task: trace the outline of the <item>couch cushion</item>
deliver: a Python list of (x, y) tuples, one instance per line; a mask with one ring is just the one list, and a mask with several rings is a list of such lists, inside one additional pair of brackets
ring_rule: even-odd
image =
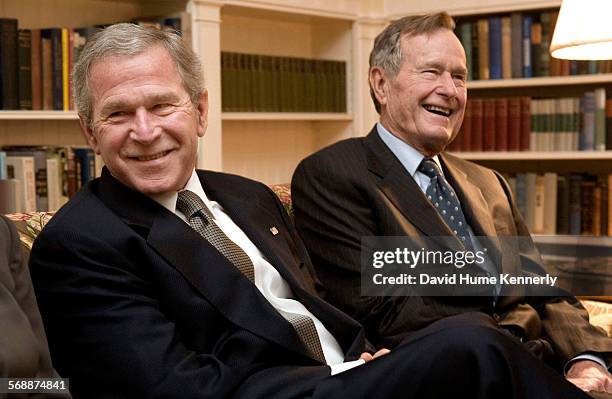
[(46, 224), (50, 220), (54, 213), (55, 212), (33, 212), (29, 213), (15, 213), (6, 215), (9, 219), (13, 221), (17, 228), (22, 244), (29, 250), (31, 250), (34, 240)]

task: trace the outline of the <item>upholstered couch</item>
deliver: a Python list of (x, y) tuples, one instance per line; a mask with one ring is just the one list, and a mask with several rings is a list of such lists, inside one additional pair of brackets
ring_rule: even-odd
[[(21, 241), (26, 249), (30, 250), (37, 235), (54, 214), (51, 212), (33, 212), (35, 213), (15, 214), (7, 215), (15, 224), (19, 233)], [(605, 330), (608, 335), (612, 337), (612, 303), (608, 303), (604, 301), (596, 300), (597, 298), (590, 297), (581, 299), (583, 304), (589, 313), (591, 323)], [(277, 195), (290, 215), (293, 215), (290, 187), (284, 184), (282, 185), (272, 185), (271, 188)]]

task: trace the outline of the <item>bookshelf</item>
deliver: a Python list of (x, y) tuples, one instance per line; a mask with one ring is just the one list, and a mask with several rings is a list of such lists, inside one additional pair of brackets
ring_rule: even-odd
[[(58, 0), (46, 2), (35, 0), (0, 0), (0, 18), (18, 18), (19, 28), (36, 29), (55, 27), (66, 27), (75, 28), (130, 20), (147, 17), (176, 14), (186, 10), (188, 1), (163, 2), (159, 1), (144, 2), (133, 0)], [(78, 119), (75, 112), (51, 111), (0, 111), (0, 145), (86, 145), (79, 126)]]
[(355, 9), (330, 14), (326, 12), (314, 13), (301, 13), (233, 6), (224, 6), (221, 11), (221, 51), (271, 56), (332, 60), (345, 62), (347, 66), (347, 113), (239, 112), (223, 112), (221, 116), (223, 135), (223, 169), (229, 172), (247, 176), (269, 183), (290, 181), (293, 170), (301, 159), (324, 146), (353, 135), (355, 126), (353, 122), (353, 93), (351, 89), (354, 62), (353, 39), (353, 24), (356, 17)]
[[(38, 0), (0, 0), (0, 17), (18, 18), (21, 27), (36, 28), (56, 26), (77, 27), (187, 12), (191, 14), (193, 47), (203, 60), (210, 99), (209, 128), (201, 143), (198, 166), (240, 174), (269, 183), (288, 182), (295, 167), (302, 158), (324, 146), (345, 138), (365, 135), (377, 119), (369, 95), (367, 80), (367, 60), (374, 38), (390, 20), (408, 14), (445, 10), (456, 16), (474, 16), (494, 13), (548, 9), (559, 6), (561, 1), (515, 0), (434, 0), (427, 2), (338, 0), (334, 1), (228, 0), (56, 0), (41, 9)], [(344, 61), (347, 67), (347, 113), (222, 112), (220, 58), (221, 51)], [(74, 112), (46, 111), (0, 111), (0, 145), (33, 144), (50, 145), (85, 144)], [(603, 87), (612, 92), (612, 74), (473, 81), (468, 82), (470, 98), (498, 96), (574, 96), (596, 87)], [(479, 153), (463, 152), (458, 155), (508, 172), (532, 166), (538, 170), (612, 171), (612, 158), (609, 152), (509, 152)]]
[[(367, 56), (374, 37), (384, 25), (384, 18), (377, 17), (358, 22), (359, 16), (382, 10), (382, 4), (368, 4), (355, 0), (320, 1), (242, 0), (57, 0), (45, 3), (41, 13), (41, 2), (36, 0), (0, 0), (0, 17), (18, 18), (20, 28), (68, 27), (73, 28), (189, 12), (191, 16), (192, 44), (204, 63), (206, 84), (209, 91), (209, 128), (200, 144), (198, 167), (237, 173), (269, 183), (288, 182), (297, 163), (306, 155), (338, 140), (367, 132), (376, 117), (370, 105), (365, 78), (367, 71)], [(340, 113), (264, 113), (239, 112), (229, 113), (221, 111), (221, 84), (220, 51), (251, 53), (275, 56), (345, 61), (347, 78), (347, 111)], [(0, 145), (85, 145), (75, 112), (49, 111), (0, 111)], [(359, 110), (357, 118), (352, 117)]]
[[(551, 197), (567, 200), (567, 185), (562, 194), (550, 191), (551, 186), (556, 190), (561, 190), (561, 186), (551, 185), (550, 174), (546, 176), (547, 172), (558, 173), (557, 184), (569, 185), (578, 174), (585, 178), (576, 184), (585, 190), (582, 194), (571, 193), (569, 218), (573, 218), (570, 222), (570, 230), (576, 231), (571, 228), (572, 220), (578, 213), (578, 226), (580, 227), (580, 216), (587, 221), (587, 229), (582, 224), (582, 231), (578, 231), (579, 236), (536, 236), (535, 240), (540, 245), (552, 246), (557, 245), (576, 248), (580, 246), (596, 246), (611, 247), (610, 237), (596, 237), (588, 236), (589, 232), (605, 218), (610, 222), (609, 207), (600, 207), (594, 203), (603, 204), (611, 200), (609, 193), (609, 177), (612, 172), (612, 150), (604, 151), (502, 151), (495, 143), (497, 151), (455, 152), (456, 155), (494, 169), (512, 177), (509, 181), (513, 189), (518, 189), (519, 174), (523, 184), (526, 180), (528, 188), (536, 178), (535, 194), (520, 195), (516, 198), (519, 208), (532, 200), (535, 210), (522, 210), (524, 218), (532, 227), (538, 224), (538, 229), (543, 229), (550, 233), (550, 223), (546, 221), (547, 209)], [(468, 98), (485, 102), (491, 98), (529, 97), (536, 100), (545, 99), (561, 99), (581, 98), (588, 91), (604, 89), (608, 99), (612, 96), (612, 73), (583, 74), (570, 76), (541, 76), (525, 78), (519, 77), (521, 72), (525, 75), (525, 69), (519, 70), (519, 75), (513, 67), (511, 74), (514, 78), (478, 80), (468, 81)], [(459, 2), (450, 0), (435, 0), (410, 4), (395, 0), (386, 2), (386, 10), (390, 18), (397, 18), (406, 15), (445, 10), (455, 17), (458, 23), (474, 23), (492, 16), (508, 16), (512, 13), (535, 14), (556, 9), (561, 5), (561, 1), (525, 0), (463, 0)], [(562, 132), (571, 132), (566, 124), (559, 125), (557, 114), (568, 115), (567, 103), (561, 104), (562, 99), (551, 105), (555, 108), (540, 109), (531, 107), (528, 115), (534, 115), (538, 125), (533, 131), (538, 132)], [(494, 125), (494, 132), (503, 134), (504, 129), (499, 130), (499, 119), (492, 121), (490, 117), (483, 120), (483, 133)], [(543, 127), (541, 117), (546, 118), (550, 112), (554, 115), (552, 131), (550, 123), (546, 119), (547, 127)], [(560, 224), (564, 224), (562, 231), (567, 228), (567, 220), (560, 221), (558, 213), (556, 223), (558, 233)], [(473, 55), (472, 62), (472, 69), (477, 68), (480, 60)], [(530, 148), (540, 148), (536, 137), (536, 147), (532, 147), (534, 136), (530, 135)], [(555, 141), (554, 146), (564, 147), (568, 143)], [(605, 235), (610, 230), (602, 224), (601, 232)], [(600, 192), (590, 197), (594, 186)], [(559, 74), (558, 69), (550, 70), (550, 75)], [(501, 127), (505, 118), (502, 107)], [(543, 227), (540, 219), (543, 213), (545, 221)], [(599, 72), (610, 72), (605, 68), (600, 68)], [(502, 52), (502, 73), (504, 68), (503, 61), (505, 56)], [(590, 148), (581, 141), (581, 148)], [(525, 29), (524, 22), (521, 17), (521, 28)], [(578, 209), (574, 206), (577, 194)], [(460, 35), (470, 36), (464, 30)], [(599, 175), (596, 183), (592, 180)], [(556, 136), (556, 140), (566, 136)], [(473, 35), (475, 28), (470, 26)], [(545, 185), (539, 185), (543, 179)], [(583, 204), (592, 204), (592, 208)], [(482, 148), (487, 148), (483, 141)], [(586, 195), (589, 202), (581, 195)], [(561, 181), (569, 179), (570, 183)], [(581, 67), (574, 65), (575, 70)], [(543, 148), (554, 148), (549, 145)], [(509, 76), (506, 68), (505, 76)], [(518, 190), (524, 194), (523, 188)], [(556, 201), (554, 209), (558, 209)], [(499, 106), (497, 100), (495, 107)], [(463, 143), (471, 141), (466, 139)]]

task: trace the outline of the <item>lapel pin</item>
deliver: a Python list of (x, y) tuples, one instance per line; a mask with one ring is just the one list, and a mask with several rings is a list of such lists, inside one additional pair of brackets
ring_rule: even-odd
[(273, 226), (269, 229), (270, 231), (273, 235), (277, 235), (279, 233), (278, 229), (274, 226)]

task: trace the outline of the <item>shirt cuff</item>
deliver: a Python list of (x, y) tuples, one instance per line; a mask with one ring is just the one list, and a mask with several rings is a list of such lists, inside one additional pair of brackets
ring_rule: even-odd
[(605, 361), (602, 357), (596, 354), (589, 353), (585, 353), (576, 356), (567, 362), (564, 368), (564, 375), (566, 375), (571, 365), (575, 362), (581, 360), (587, 360), (595, 362), (604, 367), (604, 369), (608, 370), (608, 366)]
[(358, 360), (347, 362), (337, 364), (328, 366), (331, 368), (331, 376), (341, 373), (361, 365), (366, 363), (363, 359), (358, 359)]

